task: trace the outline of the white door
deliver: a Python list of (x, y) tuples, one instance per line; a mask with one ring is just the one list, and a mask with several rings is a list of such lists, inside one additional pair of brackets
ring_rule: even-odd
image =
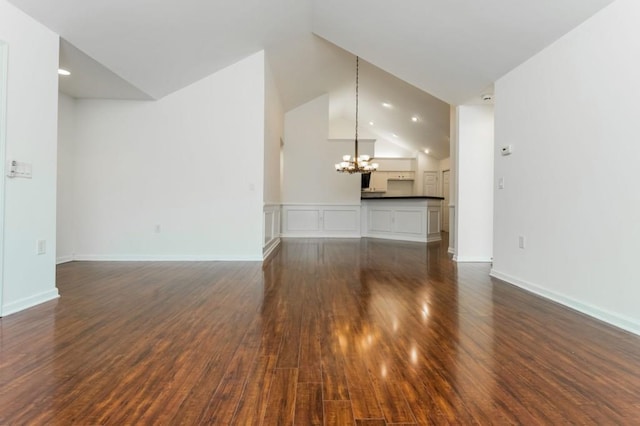
[(450, 171), (446, 169), (443, 173), (443, 180), (442, 178), (443, 185), (442, 192), (444, 199), (442, 205), (442, 230), (448, 232), (449, 232), (449, 205), (450, 193)]
[(434, 171), (424, 171), (424, 195), (429, 196), (439, 196), (438, 185), (438, 172)]

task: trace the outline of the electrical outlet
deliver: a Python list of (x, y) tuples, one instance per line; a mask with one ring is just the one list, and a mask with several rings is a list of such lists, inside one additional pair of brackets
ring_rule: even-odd
[(519, 236), (518, 240), (519, 248), (521, 249), (525, 249), (525, 237), (523, 236)]
[(500, 177), (498, 181), (498, 189), (504, 189), (505, 185), (504, 178), (502, 177)]
[(41, 255), (46, 254), (46, 240), (37, 240), (36, 245), (36, 251), (37, 255)]
[(155, 233), (160, 233), (161, 231), (161, 226), (160, 224), (156, 224), (154, 229), (155, 231)]

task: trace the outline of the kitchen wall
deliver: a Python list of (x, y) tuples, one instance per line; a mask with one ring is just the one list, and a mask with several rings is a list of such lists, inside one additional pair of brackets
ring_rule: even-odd
[[(640, 178), (638, 163), (640, 156), (638, 105), (640, 90), (640, 2), (633, 0), (617, 0), (571, 32), (496, 82), (496, 147), (513, 144), (513, 155), (503, 157), (495, 152), (496, 178), (504, 177), (506, 189), (496, 192), (493, 275), (640, 334), (640, 288), (638, 284), (637, 261), (640, 250), (640, 198), (635, 187)], [(525, 248), (519, 248), (519, 236), (525, 236)]]
[[(73, 168), (75, 224), (74, 250), (78, 259), (108, 260), (113, 259), (133, 260), (208, 259), (262, 260), (263, 198), (265, 171), (265, 75), (264, 52), (259, 52), (206, 78), (157, 101), (76, 100), (76, 127)], [(277, 190), (268, 189), (269, 196), (275, 198)]]
[[(6, 153), (6, 159), (26, 162), (32, 165), (32, 179), (7, 179), (2, 172), (4, 183), (4, 244), (0, 250), (1, 262), (2, 286), (0, 295), (2, 316), (57, 297), (58, 293), (55, 284), (56, 210), (56, 162), (57, 96), (58, 36), (4, 0), (0, 0), (0, 39), (8, 45), (6, 123), (0, 131), (6, 131), (6, 147), (1, 151)], [(46, 254), (36, 255), (36, 243), (39, 239), (46, 241)]]
[[(354, 155), (354, 138), (329, 140), (329, 95), (324, 95), (285, 113), (284, 166), (282, 196), (283, 203), (298, 204), (335, 204), (356, 205), (360, 204), (360, 175), (350, 175), (336, 172), (334, 166), (346, 154)], [(362, 143), (362, 153), (372, 153), (372, 144)]]
[[(342, 117), (329, 117), (329, 139), (349, 139), (353, 140), (355, 136), (355, 120), (348, 120)], [(361, 121), (359, 124), (358, 135), (359, 139), (376, 139), (376, 137)]]

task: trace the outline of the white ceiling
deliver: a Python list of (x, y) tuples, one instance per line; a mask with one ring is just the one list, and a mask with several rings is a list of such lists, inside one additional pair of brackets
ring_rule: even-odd
[[(478, 101), (480, 94), (490, 89), (493, 82), (614, 0), (406, 0), (391, 2), (387, 0), (112, 0), (103, 2), (79, 0), (9, 0), (61, 36), (61, 62), (74, 72), (70, 78), (61, 77), (61, 89), (73, 96), (136, 99), (157, 99), (196, 81), (264, 48), (279, 88), (286, 111), (324, 93), (331, 93), (331, 114), (353, 120), (354, 53), (362, 59), (360, 122), (376, 121), (375, 128), (366, 129), (382, 137), (396, 132), (398, 143), (418, 151), (428, 146), (438, 158), (448, 154), (448, 106)], [(382, 110), (379, 104), (383, 100), (394, 104), (393, 110)], [(422, 120), (416, 124), (409, 120), (416, 113)], [(313, 32), (330, 42), (314, 37)], [(440, 103), (427, 92), (444, 101)]]
[(451, 104), (460, 105), (478, 97), (484, 89), (512, 69), (544, 48), (608, 4), (613, 0), (425, 0), (405, 0), (392, 2), (383, 0), (318, 0), (313, 2), (313, 29), (315, 33), (425, 91)]
[[(430, 154), (440, 159), (449, 156), (449, 105), (400, 79), (361, 59), (359, 73), (359, 127), (361, 136), (387, 140), (411, 151), (430, 149)], [(355, 95), (356, 56), (310, 33), (266, 50), (267, 57), (276, 79), (285, 111), (290, 110), (325, 93), (330, 95), (330, 118), (346, 120), (355, 124)], [(391, 108), (382, 107), (383, 101), (392, 104)], [(355, 125), (347, 136), (354, 137)], [(418, 122), (410, 121), (413, 116), (419, 118)]]

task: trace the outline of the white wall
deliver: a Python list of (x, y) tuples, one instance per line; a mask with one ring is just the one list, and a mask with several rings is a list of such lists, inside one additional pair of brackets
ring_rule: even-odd
[[(636, 187), (640, 179), (640, 154), (638, 108), (640, 89), (640, 3), (635, 0), (618, 0), (536, 56), (496, 82), (496, 147), (512, 143), (514, 150), (512, 156), (502, 157), (496, 152), (496, 177), (505, 177), (505, 190), (495, 192), (495, 245), (493, 274), (640, 334), (640, 289), (637, 266), (640, 249), (640, 199)], [(518, 249), (518, 235), (526, 236), (526, 249)]]
[[(334, 117), (329, 119), (329, 139), (354, 139), (355, 135), (355, 120), (348, 120), (343, 117)], [(376, 136), (367, 128), (367, 124), (360, 121), (359, 124), (358, 135), (359, 139), (376, 139)]]
[(75, 188), (76, 232), (75, 250), (77, 259), (262, 259), (265, 118), (264, 52), (260, 52), (155, 102), (132, 101), (78, 100), (76, 106)]
[(376, 140), (375, 151), (375, 157), (389, 158), (415, 157), (416, 153), (414, 150), (410, 150), (400, 146), (392, 142), (385, 139), (380, 138)]
[(456, 237), (456, 249), (454, 259), (459, 262), (490, 262), (492, 257), (493, 223), (493, 210), (494, 122), (493, 105), (464, 105), (457, 108), (457, 170)]
[(377, 157), (376, 162), (380, 165), (378, 170), (383, 171), (416, 171), (417, 167), (416, 160), (414, 157), (409, 157), (401, 158), (397, 157), (391, 158), (385, 157), (387, 158)]
[(56, 261), (60, 263), (73, 260), (75, 235), (75, 217), (74, 194), (73, 188), (75, 184), (74, 165), (75, 143), (75, 99), (59, 92), (58, 107), (57, 181), (57, 196)]
[(354, 140), (328, 140), (329, 112), (329, 95), (323, 95), (286, 113), (285, 118), (284, 175), (282, 194), (283, 203), (296, 204), (346, 204), (351, 205), (360, 203), (360, 174), (350, 175), (336, 172), (334, 166), (346, 154), (354, 155)]
[(281, 140), (284, 136), (284, 113), (278, 90), (275, 83), (272, 71), (267, 61), (265, 61), (265, 128), (264, 137), (265, 141), (264, 156), (264, 201), (268, 204), (276, 204), (280, 203), (281, 197)]
[[(56, 210), (56, 161), (58, 36), (5, 1), (0, 0), (0, 39), (8, 44), (7, 126), (6, 131), (6, 159), (32, 163), (33, 179), (8, 179), (3, 176), (5, 188), (5, 215), (4, 230), (2, 315), (6, 315), (56, 297), (58, 293), (55, 284)], [(46, 240), (47, 252), (43, 255), (36, 255), (36, 240)]]
[(440, 161), (440, 170), (443, 171), (450, 170), (451, 166), (451, 161), (450, 157), (448, 157), (441, 160)]

